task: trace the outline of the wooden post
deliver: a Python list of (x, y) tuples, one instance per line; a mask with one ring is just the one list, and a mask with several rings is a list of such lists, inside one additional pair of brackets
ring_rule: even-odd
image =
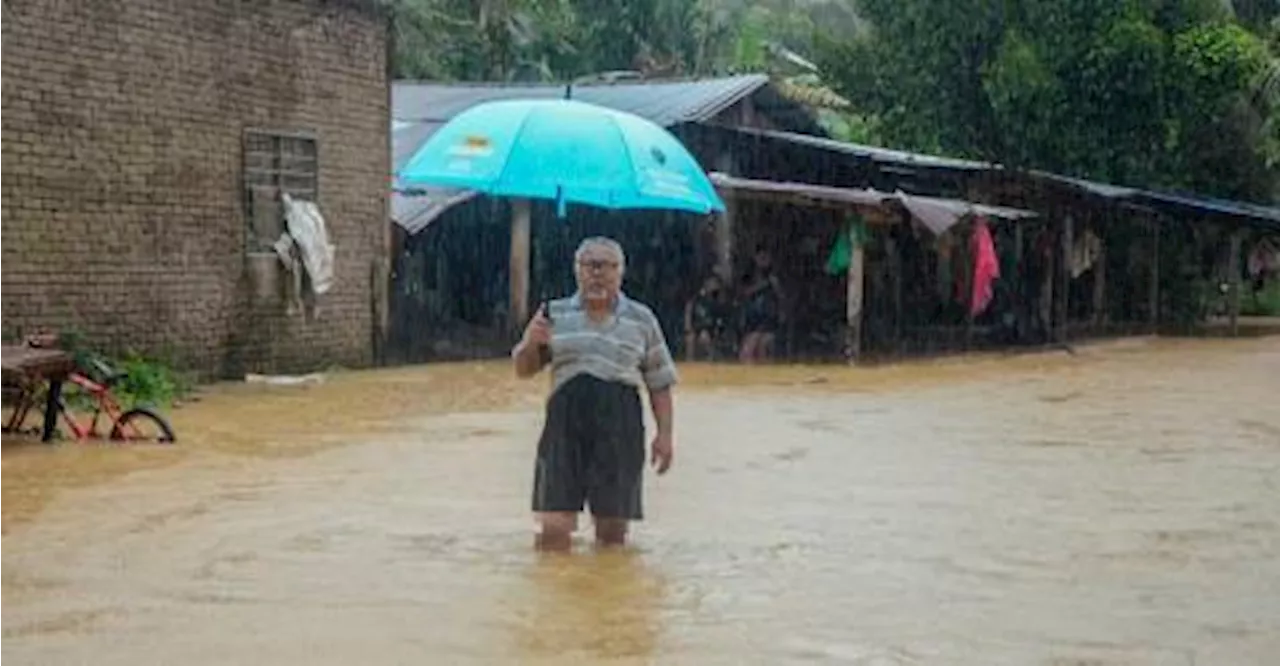
[(1024, 229), (1022, 221), (1014, 221), (1015, 275), (1001, 276), (1013, 286), (1014, 293), (1015, 325), (1016, 334), (1019, 341), (1024, 336), (1028, 325), (1027, 319), (1030, 314), (1026, 301), (1028, 292), (1024, 283), (1026, 272), (1024, 265)]
[(1094, 265), (1092, 304), (1093, 314), (1093, 323), (1097, 328), (1106, 322), (1105, 303), (1106, 275), (1106, 256), (1107, 250), (1105, 242), (1100, 242), (1100, 250)]
[[(1054, 311), (1056, 303), (1055, 287), (1058, 280), (1058, 253), (1050, 250), (1044, 258), (1045, 264), (1041, 279), (1040, 296), (1038, 306), (1040, 321), (1043, 327), (1046, 342), (1052, 339), (1055, 332), (1053, 323)], [(1046, 227), (1041, 233), (1048, 234), (1050, 230)], [(1036, 246), (1037, 252), (1040, 246), (1037, 241)]]
[(1231, 336), (1239, 336), (1239, 316), (1241, 308), (1241, 274), (1240, 255), (1245, 231), (1241, 228), (1232, 233), (1230, 240), (1230, 254), (1228, 264), (1230, 291), (1229, 289), (1229, 315)]
[(898, 223), (889, 228), (888, 240), (883, 244), (888, 256), (888, 268), (893, 291), (893, 352), (902, 353), (902, 281), (902, 270), (905, 266), (902, 262), (902, 240), (910, 230), (911, 219), (906, 216), (902, 216)]
[(530, 279), (531, 205), (527, 199), (516, 199), (512, 204), (511, 236), (509, 274), (510, 293), (509, 298), (511, 325), (513, 330), (520, 330), (528, 320), (530, 316), (528, 299)]
[[(723, 190), (719, 192), (725, 205), (725, 211), (717, 218), (715, 230), (717, 262), (715, 270), (725, 282), (726, 287), (732, 287), (735, 279), (734, 268), (734, 246), (735, 224), (741, 204), (737, 199), (734, 191)], [(716, 156), (714, 162), (716, 171), (726, 174), (734, 174), (736, 167), (734, 156), (731, 152), (724, 152)]]
[(955, 231), (962, 239), (961, 247), (964, 260), (964, 274), (966, 278), (967, 289), (964, 295), (965, 311), (964, 348), (967, 352), (972, 349), (975, 327), (975, 316), (973, 312), (974, 274), (975, 276), (976, 258), (972, 254), (973, 239), (975, 234), (973, 224), (965, 224), (963, 229), (959, 229)]
[(897, 352), (902, 353), (902, 332), (905, 328), (905, 310), (902, 304), (902, 290), (906, 281), (902, 275), (907, 265), (902, 259), (902, 245), (901, 241), (894, 241), (893, 246), (893, 346)]
[(1070, 286), (1071, 282), (1071, 265), (1074, 222), (1070, 214), (1063, 219), (1061, 238), (1061, 245), (1059, 273), (1060, 277), (1056, 303), (1057, 307), (1056, 336), (1056, 341), (1061, 344), (1066, 344), (1068, 337)]
[(736, 212), (740, 206), (731, 193), (724, 193), (730, 195), (722, 197), (725, 203), (725, 210), (716, 222), (715, 231), (717, 263), (715, 270), (725, 282), (726, 286), (734, 285), (734, 231)]
[(860, 238), (853, 238), (856, 243), (852, 248), (851, 257), (847, 275), (846, 321), (847, 326), (846, 341), (846, 352), (851, 363), (857, 363), (861, 360), (862, 315), (865, 266), (864, 268), (865, 251)]
[(1152, 242), (1151, 270), (1149, 288), (1149, 313), (1151, 333), (1155, 334), (1159, 331), (1160, 309), (1160, 289), (1159, 285), (1160, 279), (1160, 241), (1161, 231), (1159, 218), (1151, 219)]

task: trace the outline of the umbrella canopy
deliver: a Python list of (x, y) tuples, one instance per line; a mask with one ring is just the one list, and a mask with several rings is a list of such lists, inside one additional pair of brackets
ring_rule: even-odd
[(571, 100), (499, 101), (478, 105), (462, 113), (438, 130), (397, 173), (400, 187), (446, 187), (479, 191), (492, 195), (557, 200), (562, 215), (565, 203), (572, 202), (612, 209), (633, 208), (684, 210), (702, 214), (724, 210), (724, 205), (700, 166), (675, 137), (659, 126), (637, 116)]

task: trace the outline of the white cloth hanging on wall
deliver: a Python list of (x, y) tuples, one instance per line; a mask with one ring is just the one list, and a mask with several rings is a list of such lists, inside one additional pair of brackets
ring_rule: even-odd
[(294, 199), (287, 194), (282, 194), (287, 232), (297, 247), (302, 263), (308, 274), (313, 292), (317, 295), (327, 293), (332, 286), (334, 279), (335, 246), (329, 243), (325, 221), (314, 202)]

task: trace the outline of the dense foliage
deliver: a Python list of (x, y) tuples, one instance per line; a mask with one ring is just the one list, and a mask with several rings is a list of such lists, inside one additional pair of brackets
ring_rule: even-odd
[(859, 5), (876, 30), (856, 40), (826, 39), (818, 57), (847, 95), (881, 118), (885, 141), (899, 146), (996, 160), (1119, 183), (1184, 188), (1227, 197), (1263, 201), (1275, 198), (1280, 149), (1277, 132), (1275, 24), (1266, 22), (1272, 36), (1242, 23), (1218, 0), (956, 0), (945, 4), (913, 0), (865, 0)]

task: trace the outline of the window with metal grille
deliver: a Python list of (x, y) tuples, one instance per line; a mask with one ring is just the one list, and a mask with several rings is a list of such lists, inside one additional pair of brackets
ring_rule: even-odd
[(314, 136), (303, 133), (287, 133), (259, 130), (247, 130), (244, 137), (243, 179), (247, 226), (246, 233), (246, 248), (252, 252), (269, 251), (284, 230), (284, 220), (282, 194), (287, 194), (296, 199), (318, 201), (318, 149)]

